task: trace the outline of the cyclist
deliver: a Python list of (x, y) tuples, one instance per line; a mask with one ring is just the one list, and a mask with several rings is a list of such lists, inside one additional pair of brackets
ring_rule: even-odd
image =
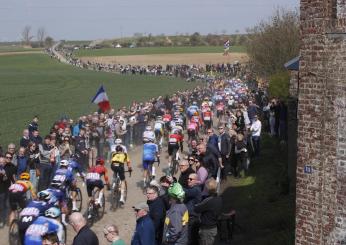
[(168, 166), (171, 167), (172, 159), (173, 156), (177, 157), (176, 153), (178, 152), (180, 145), (181, 142), (183, 142), (183, 137), (179, 129), (173, 129), (170, 134), (169, 136), (168, 145), (168, 151), (169, 157)]
[(203, 115), (203, 120), (205, 129), (205, 133), (207, 129), (211, 128), (212, 124), (212, 117), (213, 115), (211, 110), (210, 107), (206, 107), (208, 108), (203, 112), (202, 117)]
[(162, 148), (162, 144), (164, 131), (164, 126), (165, 124), (163, 120), (162, 121), (162, 116), (157, 116), (156, 120), (154, 124), (154, 131), (156, 142), (160, 147), (161, 148)]
[(66, 160), (62, 160), (60, 163), (60, 167), (56, 172), (53, 178), (52, 182), (60, 182), (64, 184), (60, 187), (65, 191), (66, 195), (70, 191), (71, 191), (72, 199), (72, 211), (79, 211), (76, 205), (76, 202), (77, 194), (75, 190), (76, 188), (76, 180), (73, 173), (69, 168), (69, 162)]
[(83, 173), (81, 165), (79, 162), (80, 157), (77, 152), (76, 154), (72, 154), (70, 159), (69, 162), (68, 170), (69, 170), (74, 173), (75, 172), (77, 172), (77, 176), (81, 176), (84, 182), (85, 174), (86, 173)]
[(37, 194), (38, 198), (38, 200), (29, 202), (27, 206), (20, 212), (18, 221), (19, 235), (23, 245), (24, 243), (24, 236), (27, 229), (38, 217), (44, 215), (44, 212), (49, 209), (52, 205), (53, 204), (49, 204), (51, 199), (51, 195), (45, 191), (42, 191)]
[[(68, 199), (67, 201), (66, 191), (64, 191), (64, 186), (63, 182), (59, 181), (52, 181), (50, 187), (45, 190), (46, 192), (50, 193), (51, 197), (48, 203), (49, 203), (60, 208), (62, 212), (62, 223), (65, 225), (67, 225), (66, 219), (66, 215), (68, 212), (69, 211), (67, 205)], [(76, 207), (75, 211), (77, 209)]]
[(36, 193), (33, 186), (31, 182), (29, 181), (30, 177), (29, 173), (25, 172), (24, 172), (20, 175), (20, 179), (18, 180), (13, 184), (9, 187), (9, 200), (11, 211), (9, 217), (9, 224), (11, 224), (16, 215), (16, 213), (18, 206), (22, 209), (25, 208), (26, 204), (27, 204), (26, 195), (27, 191), (30, 191), (32, 199), (36, 199)]
[(171, 115), (169, 110), (168, 109), (165, 112), (164, 116), (163, 114), (163, 121), (165, 124), (164, 129), (166, 134), (167, 133), (170, 131), (170, 123), (172, 120), (172, 115)]
[(65, 244), (65, 234), (63, 225), (59, 222), (59, 220), (61, 213), (59, 209), (55, 207), (51, 207), (45, 211), (44, 216), (39, 217), (30, 225), (26, 231), (24, 241), (25, 241), (24, 245), (41, 245), (42, 243), (42, 236), (46, 234), (55, 233), (56, 233), (59, 239), (59, 244)]
[(149, 139), (151, 140), (143, 145), (143, 153), (142, 157), (143, 163), (142, 162), (144, 171), (143, 172), (144, 183), (143, 185), (145, 189), (146, 187), (146, 181), (149, 176), (148, 177), (149, 173), (148, 170), (151, 172), (152, 176), (155, 176), (155, 168), (153, 165), (156, 159), (154, 158), (159, 158), (160, 154), (159, 156), (158, 148), (157, 144), (153, 143), (154, 141), (153, 139)]
[(104, 184), (101, 178), (102, 176), (108, 186), (109, 184), (107, 173), (107, 170), (104, 165), (104, 159), (102, 158), (97, 158), (96, 161), (96, 165), (90, 168), (86, 176), (87, 191), (89, 199), (89, 202), (93, 200), (92, 193), (95, 188), (98, 188), (99, 192), (98, 199), (94, 201), (100, 206), (102, 206), (102, 200), (104, 192), (103, 193)]
[(146, 143), (150, 141), (154, 141), (155, 137), (155, 135), (153, 131), (152, 132), (152, 127), (149, 125), (148, 125), (143, 133), (143, 143)]
[(122, 139), (118, 138), (113, 142), (116, 144), (112, 145), (111, 151), (112, 153), (116, 151), (117, 150), (115, 150), (118, 145), (119, 145), (123, 148), (123, 152), (127, 154), (127, 148), (126, 146), (122, 144)]
[(192, 105), (187, 108), (187, 115), (189, 119), (194, 115), (194, 113), (199, 111), (199, 109), (197, 105), (197, 102), (195, 101), (193, 101)]
[(124, 164), (127, 163), (128, 170), (132, 172), (132, 169), (128, 155), (129, 154), (126, 154), (121, 146), (117, 146), (115, 150), (117, 150), (113, 153), (112, 157), (112, 161), (111, 168), (114, 173), (113, 180), (114, 180), (117, 172), (121, 181), (121, 194), (120, 201), (123, 205), (125, 202), (124, 195), (126, 183), (125, 177), (125, 173)]

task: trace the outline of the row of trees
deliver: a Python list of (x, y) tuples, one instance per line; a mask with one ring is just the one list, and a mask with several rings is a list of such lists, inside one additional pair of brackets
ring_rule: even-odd
[(163, 34), (155, 36), (151, 34), (135, 33), (132, 38), (125, 38), (117, 39), (103, 43), (103, 45), (109, 45), (118, 43), (125, 47), (127, 47), (134, 43), (139, 47), (144, 47), (181, 46), (222, 46), (224, 42), (228, 39), (230, 39), (232, 45), (244, 45), (247, 40), (246, 34), (235, 34), (231, 35), (221, 34), (212, 34), (202, 35), (198, 32), (191, 34), (178, 34), (170, 36)]
[(38, 28), (36, 35), (36, 39), (32, 34), (32, 31), (31, 26), (25, 26), (21, 34), (21, 40), (24, 45), (34, 47), (50, 47), (53, 43), (53, 38), (47, 35), (47, 33), (44, 27), (42, 27)]

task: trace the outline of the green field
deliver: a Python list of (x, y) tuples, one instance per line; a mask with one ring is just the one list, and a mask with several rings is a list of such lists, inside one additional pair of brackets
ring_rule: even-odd
[(186, 82), (182, 80), (173, 78), (161, 77), (127, 75), (122, 75), (84, 70), (60, 63), (43, 54), (29, 54), (25, 55), (0, 56), (0, 83), (1, 87), (0, 92), (0, 144), (3, 145), (13, 141), (18, 144), (22, 131), (32, 119), (33, 115), (38, 114), (40, 118), (40, 127), (43, 135), (47, 133), (49, 128), (55, 120), (59, 119), (63, 115), (67, 115), (75, 119), (81, 115), (97, 110), (97, 106), (91, 103), (92, 98), (101, 84), (104, 85), (112, 106), (116, 108), (123, 105), (127, 105), (133, 100), (142, 101), (149, 98), (196, 86), (196, 84)]
[(41, 51), (44, 49), (40, 48), (26, 48), (19, 46), (0, 45), (0, 53), (7, 52), (19, 52), (36, 51)]
[[(223, 47), (219, 46), (198, 46), (196, 47), (152, 47), (130, 48), (115, 48), (93, 49), (82, 49), (75, 52), (75, 55), (79, 57), (92, 56), (114, 56), (137, 55), (161, 54), (168, 54), (191, 53), (223, 53)], [(230, 52), (245, 52), (245, 46), (234, 46), (230, 48)]]

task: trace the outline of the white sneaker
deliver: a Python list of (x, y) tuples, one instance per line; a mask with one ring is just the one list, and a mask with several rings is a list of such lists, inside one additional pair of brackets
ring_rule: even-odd
[(90, 213), (87, 218), (90, 219), (92, 218), (92, 215)]

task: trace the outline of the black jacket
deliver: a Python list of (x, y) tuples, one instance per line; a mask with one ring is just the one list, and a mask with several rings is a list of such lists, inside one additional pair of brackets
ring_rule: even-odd
[(154, 224), (155, 230), (155, 236), (157, 244), (161, 244), (163, 233), (164, 222), (166, 214), (166, 210), (164, 202), (162, 198), (158, 196), (155, 200), (151, 201), (148, 200), (147, 203), (149, 207), (149, 215), (152, 220)]
[(200, 213), (201, 227), (204, 228), (211, 228), (216, 227), (218, 220), (218, 218), (222, 211), (222, 198), (219, 196), (213, 195), (215, 196), (210, 196), (206, 197), (203, 201), (196, 205), (194, 209), (196, 213)]
[(221, 142), (220, 143), (221, 148), (220, 146), (220, 152), (222, 156), (229, 156), (231, 152), (231, 144), (230, 140), (231, 141), (230, 137), (227, 133), (223, 133), (220, 137)]
[(179, 177), (179, 181), (178, 179), (179, 184), (181, 184), (183, 188), (188, 188), (188, 180), (189, 176), (191, 173), (195, 173), (195, 172), (190, 166), (186, 171), (182, 172), (180, 176)]
[(188, 210), (190, 218), (192, 216), (197, 217), (200, 215), (195, 212), (194, 207), (195, 205), (201, 202), (202, 196), (202, 191), (201, 186), (197, 185), (192, 187), (186, 188), (184, 188), (185, 194), (184, 202)]
[(78, 233), (74, 238), (73, 243), (72, 245), (99, 245), (99, 241), (98, 238), (94, 232), (86, 225), (80, 229)]

